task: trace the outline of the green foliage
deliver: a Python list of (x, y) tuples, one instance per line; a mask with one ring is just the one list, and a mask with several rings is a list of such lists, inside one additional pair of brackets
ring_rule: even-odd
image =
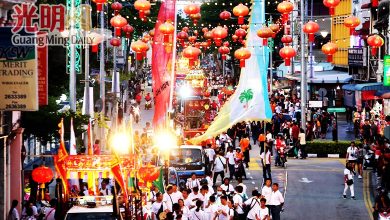
[[(306, 149), (307, 153), (318, 154), (320, 155), (318, 156), (324, 156), (327, 154), (340, 154), (341, 156), (345, 156), (346, 154), (347, 149), (350, 145), (351, 141), (342, 141), (334, 142), (336, 141), (331, 141), (317, 140), (319, 141), (315, 141), (307, 142)], [(359, 143), (354, 142), (358, 145)]]
[(247, 89), (249, 90), (245, 90), (240, 94), (239, 99), (241, 103), (246, 102), (246, 103), (250, 101), (252, 98), (253, 100), (253, 93), (252, 89)]

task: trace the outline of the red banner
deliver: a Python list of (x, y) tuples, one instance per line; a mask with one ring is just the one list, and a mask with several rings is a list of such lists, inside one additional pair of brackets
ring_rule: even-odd
[(173, 37), (170, 37), (169, 42), (164, 42), (164, 34), (159, 30), (159, 26), (164, 23), (168, 20), (175, 21), (175, 8), (176, 0), (167, 0), (162, 2), (159, 12), (157, 22), (155, 26), (155, 34), (153, 39), (152, 54), (152, 64), (153, 92), (155, 108), (154, 116), (153, 121), (153, 125), (155, 129), (161, 126), (165, 121), (166, 114), (169, 106), (171, 86), (172, 77), (172, 68), (174, 68), (174, 64), (172, 64), (172, 45)]
[[(41, 47), (37, 47), (38, 71), (38, 90), (39, 106), (48, 105), (48, 47), (49, 46), (45, 45)], [(47, 33), (45, 32), (40, 32), (37, 34), (42, 35), (47, 35)]]

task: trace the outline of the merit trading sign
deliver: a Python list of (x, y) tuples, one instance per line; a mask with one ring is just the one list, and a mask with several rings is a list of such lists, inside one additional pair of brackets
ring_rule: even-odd
[(390, 86), (390, 55), (385, 55), (384, 58), (384, 71), (383, 82), (384, 86)]
[(332, 113), (339, 113), (346, 112), (346, 108), (340, 107), (342, 108), (329, 108), (328, 107), (327, 112)]

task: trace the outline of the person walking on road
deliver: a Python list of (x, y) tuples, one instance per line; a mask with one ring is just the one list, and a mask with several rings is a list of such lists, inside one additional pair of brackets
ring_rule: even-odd
[(228, 161), (229, 175), (230, 180), (232, 180), (234, 176), (235, 172), (234, 173), (235, 169), (235, 160), (236, 152), (234, 152), (232, 147), (230, 147), (229, 146), (228, 151), (225, 156)]
[(263, 170), (263, 178), (266, 179), (268, 179), (266, 178), (272, 179), (271, 174), (271, 153), (269, 148), (267, 145), (264, 152), (262, 152), (260, 156), (262, 160)]
[(347, 149), (346, 159), (350, 164), (353, 172), (354, 170), (355, 172), (355, 166), (357, 159), (358, 150), (356, 146), (355, 147), (355, 143), (356, 142), (352, 141), (350, 146)]
[(300, 152), (300, 158), (302, 159), (306, 159), (306, 136), (305, 131), (301, 128), (300, 127), (300, 132), (298, 136)]
[(214, 163), (213, 172), (214, 170), (213, 182), (215, 186), (218, 175), (220, 175), (222, 181), (225, 177), (225, 173), (224, 172), (226, 168), (226, 160), (223, 156), (223, 152), (219, 152), (219, 155), (215, 158)]
[(244, 156), (244, 163), (245, 163), (247, 168), (249, 167), (250, 157), (249, 153), (250, 147), (250, 141), (248, 137), (248, 135), (244, 135), (244, 138), (241, 139), (239, 144), (242, 152), (243, 152)]
[(352, 164), (351, 162), (347, 162), (346, 164), (346, 168), (344, 170), (344, 185), (343, 198), (345, 199), (348, 197), (346, 196), (348, 188), (350, 189), (351, 195), (351, 199), (355, 200), (354, 191), (354, 181), (353, 177), (355, 174), (354, 170), (353, 172)]
[(256, 212), (256, 220), (270, 220), (269, 211), (269, 210), (266, 206), (266, 200), (265, 198), (261, 198), (260, 201), (260, 208), (258, 212), (257, 214)]
[(283, 196), (279, 190), (279, 186), (278, 183), (273, 183), (272, 188), (272, 190), (269, 204), (270, 208), (271, 216), (272, 216), (272, 220), (280, 220), (280, 213), (282, 209), (284, 203), (284, 199)]

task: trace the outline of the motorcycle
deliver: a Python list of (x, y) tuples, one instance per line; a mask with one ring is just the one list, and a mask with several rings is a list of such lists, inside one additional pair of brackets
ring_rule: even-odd
[(379, 216), (378, 220), (390, 220), (390, 213), (386, 212), (381, 212), (380, 214), (379, 212)]
[(277, 164), (281, 166), (282, 167), (286, 168), (286, 164), (287, 160), (286, 156), (285, 147), (281, 147), (277, 150), (278, 158)]
[(363, 158), (363, 169), (366, 169), (368, 167), (373, 167), (374, 165), (375, 157), (375, 153), (370, 148), (366, 153)]
[(151, 100), (149, 100), (145, 102), (145, 109), (148, 110), (152, 108), (152, 105)]

